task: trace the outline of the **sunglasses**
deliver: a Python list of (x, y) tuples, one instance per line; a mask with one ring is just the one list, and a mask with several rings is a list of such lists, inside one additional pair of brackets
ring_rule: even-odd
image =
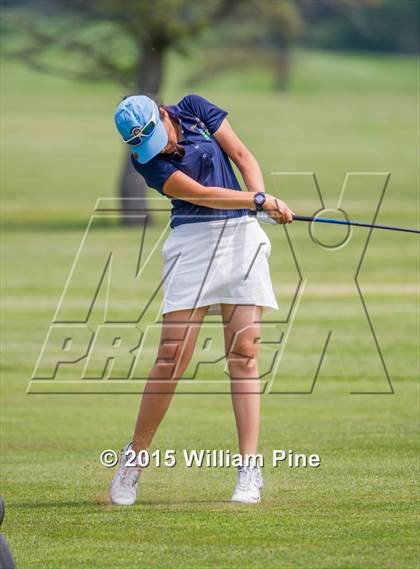
[(142, 128), (138, 128), (136, 127), (132, 129), (132, 134), (133, 136), (126, 140), (123, 141), (129, 145), (136, 146), (141, 144), (143, 137), (148, 137), (153, 134), (157, 124), (156, 117), (156, 111), (157, 110), (153, 109), (153, 114), (151, 120)]

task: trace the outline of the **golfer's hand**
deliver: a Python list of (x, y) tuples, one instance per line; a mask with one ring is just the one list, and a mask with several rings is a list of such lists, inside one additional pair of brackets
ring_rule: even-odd
[(271, 195), (266, 194), (266, 200), (263, 206), (264, 211), (272, 218), (280, 224), (292, 223), (293, 219), (294, 212), (288, 207), (286, 203), (278, 199)]

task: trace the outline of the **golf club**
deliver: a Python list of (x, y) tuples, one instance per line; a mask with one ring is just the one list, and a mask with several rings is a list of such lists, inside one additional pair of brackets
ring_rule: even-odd
[(324, 218), (320, 217), (306, 216), (294, 215), (293, 217), (294, 221), (325, 223), (369, 228), (389, 230), (396, 231), (412, 233), (420, 234), (420, 230), (412, 228), (408, 228), (395, 226), (391, 226), (378, 224), (372, 224), (361, 222), (349, 220), (342, 220), (331, 218)]
[[(349, 226), (363, 227), (368, 228), (396, 231), (420, 234), (420, 230), (414, 228), (410, 228), (377, 224), (372, 224), (345, 219), (341, 220), (333, 218), (328, 218), (309, 216), (293, 215), (293, 220), (295, 221), (325, 223)], [(256, 216), (261, 222), (272, 224), (277, 224), (277, 222), (264, 211), (258, 212), (251, 211), (250, 215)]]

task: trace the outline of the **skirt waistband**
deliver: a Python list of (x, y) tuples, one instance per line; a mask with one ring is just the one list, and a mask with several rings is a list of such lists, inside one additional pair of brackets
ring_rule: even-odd
[(258, 223), (255, 216), (250, 216), (246, 215), (242, 216), (233, 218), (226, 218), (217, 220), (198, 222), (189, 223), (181, 224), (172, 229), (171, 233), (189, 232), (194, 233), (201, 230), (205, 230), (207, 228), (225, 226), (234, 226), (239, 224), (248, 223)]

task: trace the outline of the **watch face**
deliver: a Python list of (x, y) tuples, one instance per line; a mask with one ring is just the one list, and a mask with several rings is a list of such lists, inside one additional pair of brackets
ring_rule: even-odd
[(265, 199), (265, 195), (263, 194), (257, 194), (255, 197), (255, 203), (258, 205), (262, 205), (264, 203)]

